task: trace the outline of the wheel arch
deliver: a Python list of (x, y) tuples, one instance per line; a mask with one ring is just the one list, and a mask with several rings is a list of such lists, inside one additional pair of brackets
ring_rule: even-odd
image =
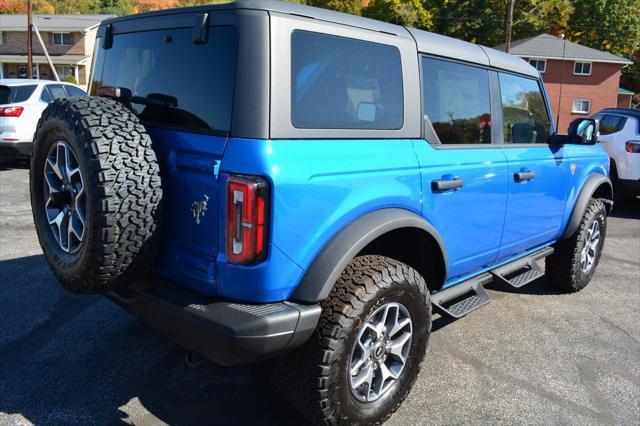
[(571, 237), (578, 227), (588, 205), (590, 199), (594, 197), (606, 200), (607, 214), (612, 209), (613, 203), (613, 187), (610, 179), (604, 175), (598, 174), (591, 174), (585, 181), (581, 188), (578, 196), (575, 201), (571, 215), (561, 239)]
[(356, 256), (364, 254), (376, 254), (390, 257), (407, 264), (420, 272), (423, 276), (429, 271), (430, 288), (440, 288), (444, 282), (448, 269), (447, 256), (443, 240), (433, 226), (421, 217), (407, 210), (395, 208), (387, 208), (368, 213), (351, 222), (336, 234), (315, 257), (292, 295), (292, 299), (307, 302), (318, 302), (327, 298), (336, 281), (344, 269)]

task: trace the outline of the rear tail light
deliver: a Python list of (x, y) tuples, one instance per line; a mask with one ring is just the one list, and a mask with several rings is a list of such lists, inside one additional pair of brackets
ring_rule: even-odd
[(22, 106), (12, 106), (8, 107), (0, 107), (0, 117), (20, 117), (24, 109)]
[(227, 182), (227, 211), (225, 236), (226, 246), (226, 255), (228, 262), (240, 264), (255, 264), (265, 259), (267, 254), (269, 185), (265, 178), (241, 175), (231, 175)]
[(625, 145), (625, 148), (627, 152), (632, 153), (640, 153), (640, 140), (636, 141), (627, 141)]

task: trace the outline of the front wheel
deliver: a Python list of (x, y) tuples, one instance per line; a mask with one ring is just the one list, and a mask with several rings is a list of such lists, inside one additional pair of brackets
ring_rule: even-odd
[(555, 253), (546, 259), (546, 273), (550, 281), (569, 292), (576, 292), (587, 286), (596, 270), (603, 249), (606, 233), (606, 209), (602, 200), (593, 198), (588, 204), (579, 227), (571, 237), (560, 241), (556, 244)]
[(368, 255), (355, 258), (342, 274), (328, 298), (322, 304), (323, 312), (316, 331), (308, 343), (292, 355), (286, 369), (293, 404), (311, 421), (318, 424), (381, 424), (392, 414), (406, 397), (416, 379), (425, 355), (431, 324), (431, 306), (425, 281), (415, 270), (404, 264), (389, 258)]

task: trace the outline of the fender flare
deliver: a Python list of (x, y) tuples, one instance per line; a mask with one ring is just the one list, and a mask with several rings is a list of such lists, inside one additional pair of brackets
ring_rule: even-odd
[(387, 208), (368, 213), (353, 221), (338, 232), (322, 249), (315, 257), (293, 294), (292, 299), (308, 302), (318, 302), (327, 298), (335, 283), (342, 272), (355, 256), (372, 241), (388, 232), (402, 228), (416, 228), (424, 231), (434, 238), (442, 254), (444, 261), (445, 275), (448, 268), (447, 257), (443, 240), (434, 227), (421, 217), (407, 210), (395, 208)]
[(565, 239), (571, 237), (578, 228), (588, 205), (589, 201), (597, 190), (603, 185), (607, 186), (609, 196), (608, 201), (612, 204), (611, 200), (613, 192), (613, 187), (610, 179), (604, 175), (596, 174), (592, 174), (586, 179), (574, 204), (572, 213), (561, 239)]

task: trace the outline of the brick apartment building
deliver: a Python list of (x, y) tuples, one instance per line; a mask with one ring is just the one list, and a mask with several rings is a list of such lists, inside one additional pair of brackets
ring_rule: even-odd
[[(53, 15), (34, 15), (33, 20), (39, 31), (61, 81), (72, 75), (78, 84), (86, 88), (97, 29), (100, 22), (112, 15)], [(0, 15), (0, 78), (27, 78), (27, 16), (18, 14)], [(34, 32), (33, 37), (33, 48), (34, 78), (55, 79), (45, 56), (42, 48)]]
[[(622, 67), (632, 64), (628, 59), (606, 52), (584, 46), (547, 34), (542, 34), (512, 42), (510, 53), (529, 61), (541, 73), (549, 99), (554, 118), (560, 132), (566, 132), (570, 122), (579, 117), (589, 116), (604, 108), (617, 107), (629, 108), (632, 94), (634, 93), (619, 87)], [(495, 49), (505, 50), (505, 44), (500, 44)]]

